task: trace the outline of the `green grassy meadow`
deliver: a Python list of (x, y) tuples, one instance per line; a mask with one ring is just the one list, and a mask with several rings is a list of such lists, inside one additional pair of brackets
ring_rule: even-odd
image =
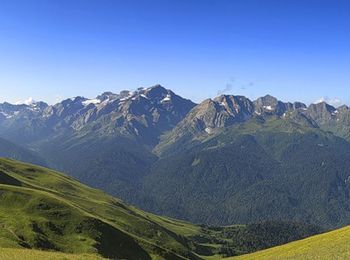
[(284, 245), (261, 251), (255, 253), (226, 259), (245, 260), (260, 260), (298, 259), (302, 260), (315, 259), (325, 260), (332, 259), (350, 259), (350, 227), (347, 227), (327, 233), (315, 236), (302, 240), (294, 242)]

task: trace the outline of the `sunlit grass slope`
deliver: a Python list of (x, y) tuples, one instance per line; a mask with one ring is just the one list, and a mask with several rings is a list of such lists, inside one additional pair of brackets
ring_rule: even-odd
[(302, 240), (294, 242), (281, 246), (238, 257), (228, 258), (229, 259), (242, 260), (246, 259), (253, 260), (261, 260), (294, 259), (298, 259), (302, 260), (306, 259), (350, 259), (350, 226), (335, 231), (315, 236)]
[(86, 254), (77, 255), (54, 252), (48, 252), (37, 250), (20, 249), (0, 248), (0, 259), (5, 260), (23, 259), (30, 260), (46, 259), (55, 260), (97, 260), (104, 259), (96, 255)]

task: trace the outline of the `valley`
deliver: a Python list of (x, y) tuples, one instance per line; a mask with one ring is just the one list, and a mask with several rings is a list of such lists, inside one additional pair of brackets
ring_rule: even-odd
[(11, 256), (18, 257), (25, 254), (28, 249), (28, 256), (41, 259), (46, 256), (56, 258), (71, 256), (58, 253), (73, 254), (72, 259), (78, 258), (141, 259), (219, 259), (223, 257), (248, 253), (307, 237), (321, 232), (320, 227), (296, 223), (280, 222), (263, 223), (243, 226), (213, 227), (193, 224), (144, 212), (98, 190), (90, 188), (63, 174), (44, 168), (7, 159), (0, 159), (0, 222), (1, 226), (0, 235), (0, 257), (7, 260)]

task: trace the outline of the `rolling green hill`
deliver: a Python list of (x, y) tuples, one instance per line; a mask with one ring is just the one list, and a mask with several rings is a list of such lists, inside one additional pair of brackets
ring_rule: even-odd
[(68, 177), (50, 170), (5, 159), (1, 159), (0, 164), (0, 218), (1, 222), (0, 241), (0, 247), (29, 248), (59, 251), (69, 253), (87, 253), (98, 254), (105, 257), (135, 259), (149, 259), (157, 255), (162, 258), (173, 259), (180, 259), (186, 257), (196, 258), (190, 249), (185, 236), (200, 232), (199, 227), (154, 216), (125, 205), (120, 201), (101, 192), (87, 187)]
[(56, 252), (50, 252), (38, 250), (22, 249), (5, 248), (1, 248), (0, 251), (0, 259), (5, 260), (21, 259), (32, 260), (44, 259), (57, 260), (97, 260), (102, 259), (104, 258), (97, 256), (99, 255), (85, 254), (68, 254)]
[[(4, 250), (0, 249), (0, 258), (26, 254), (23, 250), (28, 249), (28, 256), (33, 258), (46, 257), (44, 251), (48, 251), (79, 255), (86, 254), (91, 258), (100, 257), (123, 259), (217, 259), (226, 256), (243, 254), (303, 238), (321, 232), (317, 227), (294, 223), (264, 223), (256, 225), (220, 227), (213, 227), (193, 225), (188, 223), (147, 213), (125, 204), (121, 201), (102, 192), (88, 187), (67, 176), (48, 169), (7, 159), (0, 159), (0, 248), (11, 248)], [(65, 256), (53, 254), (52, 259), (59, 259)], [(277, 239), (271, 234), (282, 233)]]
[(228, 258), (226, 259), (235, 260), (267, 260), (290, 259), (298, 259), (302, 260), (315, 259), (350, 259), (350, 227), (346, 227), (341, 229), (327, 233), (315, 236), (302, 240), (294, 242), (255, 253), (238, 257)]

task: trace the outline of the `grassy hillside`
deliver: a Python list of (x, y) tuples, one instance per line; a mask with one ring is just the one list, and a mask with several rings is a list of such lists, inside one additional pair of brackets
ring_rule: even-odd
[(309, 259), (350, 259), (350, 227), (346, 227), (338, 230), (320, 235), (315, 236), (302, 240), (290, 243), (282, 246), (276, 247), (255, 253), (238, 257), (230, 258), (226, 259), (242, 260), (247, 259), (251, 260), (258, 259), (270, 260), (279, 259), (298, 259), (302, 260)]
[[(88, 187), (67, 176), (48, 169), (7, 159), (0, 159), (0, 248), (11, 248), (15, 251), (0, 250), (4, 256), (0, 255), (1, 259), (13, 255), (15, 259), (17, 254), (26, 254), (22, 249), (35, 249), (73, 254), (87, 254), (101, 257), (123, 259), (214, 259), (251, 252), (306, 237), (319, 231), (316, 227), (297, 224), (269, 223), (257, 225), (218, 227), (199, 226), (176, 220), (147, 213), (125, 204), (121, 201), (102, 192)], [(31, 251), (27, 254), (36, 258), (36, 254), (45, 254), (40, 251)], [(276, 239), (271, 239), (276, 232), (283, 234)]]
[(21, 259), (32, 260), (44, 259), (57, 260), (97, 260), (102, 259), (102, 258), (96, 255), (88, 254), (83, 254), (79, 255), (73, 254), (69, 254), (54, 252), (48, 252), (37, 250), (19, 249), (5, 248), (1, 248), (0, 251), (0, 259), (5, 260)]
[(150, 259), (154, 254), (164, 258), (177, 259), (185, 257), (195, 257), (189, 247), (188, 242), (184, 236), (199, 232), (199, 228), (185, 223), (175, 222), (151, 215), (125, 205), (120, 201), (101, 192), (87, 187), (68, 177), (46, 169), (5, 159), (0, 159), (0, 226), (0, 247), (31, 248), (60, 251), (70, 253), (97, 253), (105, 257), (136, 259)]

